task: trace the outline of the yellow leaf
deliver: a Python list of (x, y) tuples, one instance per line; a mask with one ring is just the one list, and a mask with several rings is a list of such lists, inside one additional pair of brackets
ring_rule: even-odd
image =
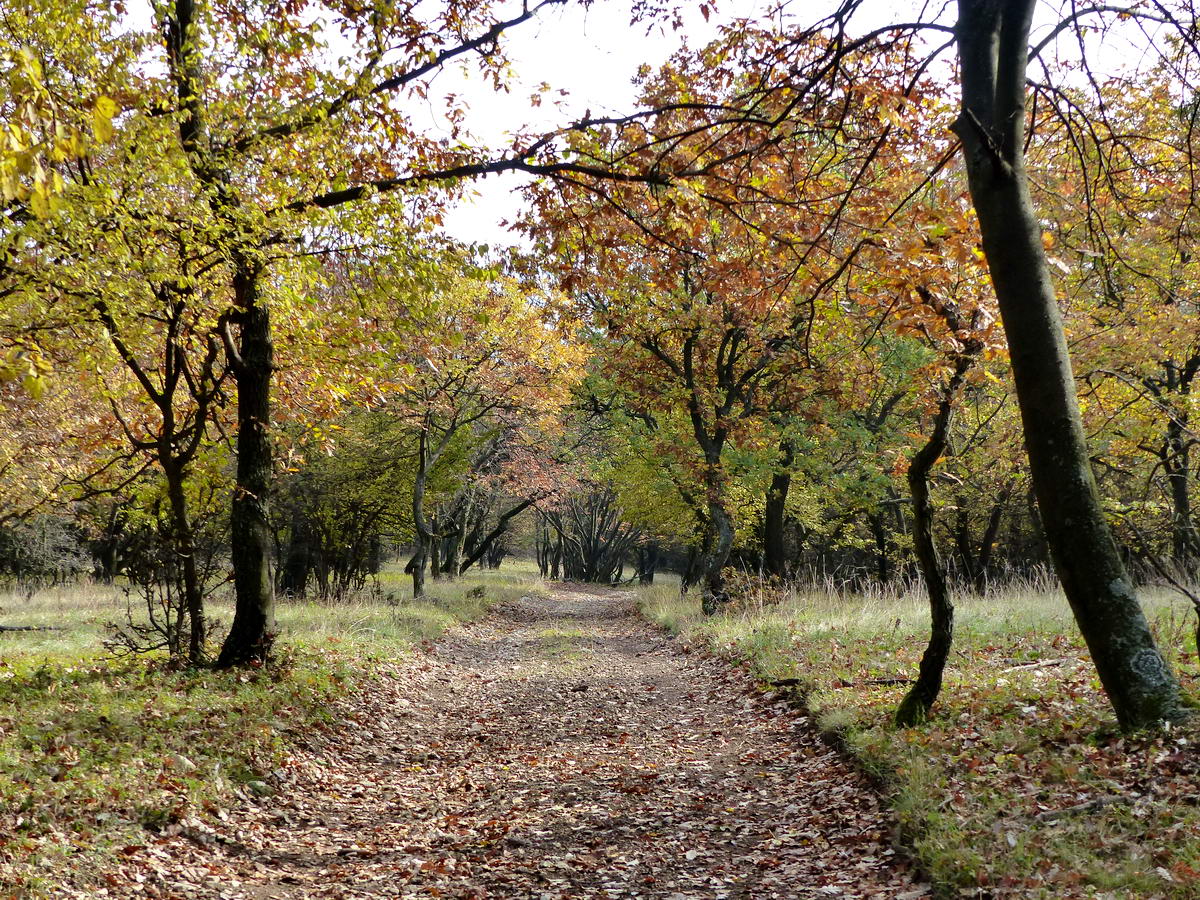
[(37, 375), (29, 374), (22, 381), (22, 386), (31, 397), (36, 400), (41, 398), (45, 392), (46, 385), (45, 379)]
[(118, 107), (115, 101), (110, 98), (103, 96), (99, 96), (95, 102), (94, 109), (97, 114), (109, 119), (112, 119), (118, 111)]
[(50, 214), (49, 197), (43, 185), (36, 188), (31, 192), (29, 200), (31, 209), (36, 217), (40, 218), (45, 218)]
[(92, 130), (95, 137), (99, 142), (104, 143), (112, 139), (113, 132), (112, 122), (110, 118), (99, 114), (94, 110), (92, 118)]

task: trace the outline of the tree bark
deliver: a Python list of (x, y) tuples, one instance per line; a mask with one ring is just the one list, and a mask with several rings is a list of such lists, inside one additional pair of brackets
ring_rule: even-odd
[(564, 549), (562, 534), (556, 534), (555, 541), (550, 558), (550, 578), (555, 581), (560, 580)]
[(957, 360), (954, 373), (944, 389), (934, 421), (934, 426), (926, 443), (911, 459), (907, 478), (911, 494), (914, 549), (927, 591), (931, 617), (930, 637), (919, 667), (918, 676), (897, 709), (894, 720), (898, 726), (907, 727), (924, 721), (940, 693), (945, 666), (953, 643), (954, 609), (945, 572), (934, 535), (934, 510), (930, 494), (929, 474), (946, 449), (957, 396), (973, 360), (964, 356)]
[(413, 584), (413, 599), (422, 597), (425, 592), (425, 569), (428, 557), (426, 540), (418, 535), (417, 549), (406, 568), (411, 575)]
[(207, 632), (202, 589), (196, 566), (195, 541), (185, 491), (186, 472), (172, 461), (164, 458), (160, 461), (163, 468), (172, 515), (175, 540), (175, 552), (179, 557), (182, 568), (184, 591), (184, 605), (189, 619), (188, 661), (195, 666), (204, 662)]
[(963, 105), (954, 129), (963, 142), (969, 189), (980, 223), (983, 248), (998, 300), (1008, 344), (1033, 481), (1049, 547), (1067, 597), (1121, 726), (1129, 730), (1182, 716), (1178, 685), (1156, 646), (1100, 503), (1080, 415), (1066, 340), (1028, 184), (1024, 155), (1026, 68), (1034, 0), (960, 0), (957, 33)]
[(868, 516), (868, 521), (875, 544), (876, 574), (878, 580), (882, 585), (890, 582), (892, 575), (890, 553), (890, 544), (883, 515), (879, 513), (873, 513)]
[[(1181, 572), (1189, 572), (1196, 549), (1195, 531), (1193, 526), (1190, 496), (1191, 469), (1190, 464), (1190, 439), (1187, 433), (1187, 418), (1185, 412), (1172, 410), (1169, 414), (1163, 463), (1167, 477), (1172, 507), (1172, 556), (1174, 562)], [(1185, 384), (1182, 391), (1184, 404), (1188, 402), (1188, 389), (1191, 384)]]
[(274, 364), (269, 313), (258, 297), (258, 271), (242, 259), (237, 260), (235, 290), (240, 316), (240, 344), (233, 368), (238, 391), (237, 414), (237, 470), (231, 513), (231, 561), (234, 574), (235, 610), (233, 623), (217, 661), (218, 668), (266, 661), (275, 637), (273, 543), (269, 519), (269, 494), (273, 463), (270, 430), (270, 381)]
[(706, 615), (714, 615), (729, 598), (725, 590), (724, 569), (732, 548), (734, 534), (733, 523), (724, 505), (719, 485), (710, 486), (710, 499), (708, 505), (708, 519), (710, 534), (706, 542), (708, 549), (701, 562), (702, 579), (702, 612)]
[(441, 545), (441, 533), (439, 520), (435, 517), (431, 522), (432, 535), (428, 543), (428, 553), (430, 564), (430, 575), (435, 581), (441, 578), (442, 572)]
[(795, 456), (793, 444), (785, 437), (780, 443), (780, 456), (779, 467), (773, 475), (766, 499), (764, 519), (764, 568), (767, 574), (780, 578), (787, 577), (787, 565), (784, 534), (786, 503), (791, 481), (790, 467), (793, 463)]
[(485, 556), (491, 548), (493, 543), (505, 533), (509, 522), (513, 518), (538, 501), (541, 497), (532, 497), (524, 500), (514, 506), (500, 516), (495, 528), (485, 536), (473, 550), (470, 555), (461, 565), (459, 569), (459, 574), (463, 574), (475, 563)]
[(992, 557), (1003, 518), (1004, 508), (1008, 498), (1007, 492), (993, 506), (990, 512), (988, 522), (980, 542), (978, 554), (976, 558), (976, 566), (972, 581), (975, 592), (980, 595), (986, 594), (990, 575)]
[(298, 598), (305, 596), (309, 574), (313, 566), (312, 530), (307, 517), (304, 512), (302, 503), (296, 502), (292, 510), (290, 534), (281, 573), (280, 590), (286, 595)]
[(637, 576), (640, 585), (653, 585), (660, 555), (660, 548), (655, 542), (637, 549)]

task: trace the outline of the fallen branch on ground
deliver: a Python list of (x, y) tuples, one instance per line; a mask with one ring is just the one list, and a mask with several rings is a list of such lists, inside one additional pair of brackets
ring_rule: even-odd
[(1055, 810), (1047, 810), (1037, 813), (1034, 818), (1038, 821), (1049, 821), (1070, 815), (1095, 812), (1107, 806), (1116, 805), (1122, 805), (1131, 802), (1131, 798), (1120, 795), (1110, 795), (1095, 798), (1089, 801), (1072, 806)]
[(1034, 669), (1061, 665), (1069, 661), (1065, 658), (1044, 660), (1016, 665), (1003, 669), (1001, 673), (1007, 673), (1017, 671)]

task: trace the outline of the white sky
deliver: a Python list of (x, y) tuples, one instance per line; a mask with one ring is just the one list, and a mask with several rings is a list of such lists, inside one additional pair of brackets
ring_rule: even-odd
[[(700, 0), (683, 0), (685, 25), (680, 34), (658, 25), (648, 35), (646, 24), (630, 26), (630, 0), (594, 0), (587, 8), (575, 2), (546, 10), (536, 19), (512, 30), (504, 46), (513, 66), (512, 92), (504, 95), (456, 70), (439, 75), (431, 92), (430, 122), (436, 128), (436, 102), (450, 91), (471, 101), (467, 129), (477, 138), (497, 147), (509, 147), (509, 132), (527, 126), (540, 130), (566, 123), (590, 110), (594, 114), (625, 114), (637, 108), (631, 80), (642, 63), (657, 67), (678, 48), (684, 34), (690, 47), (700, 47), (716, 36), (718, 24), (740, 18), (764, 16), (780, 6), (780, 0), (716, 0), (717, 12), (708, 23), (695, 11)], [(528, 176), (509, 174), (476, 180), (468, 195), (447, 217), (445, 229), (457, 239), (500, 247), (520, 244), (520, 238), (500, 224), (517, 216), (521, 209), (520, 187)], [(855, 31), (942, 14), (952, 22), (954, 0), (869, 0), (855, 17)], [(1088, 57), (1102, 68), (1143, 63), (1152, 36), (1131, 25), (1102, 37), (1094, 32), (1088, 39)], [(805, 24), (816, 21), (837, 5), (836, 0), (784, 0), (787, 15)], [(529, 106), (528, 98), (543, 81), (570, 94), (563, 108)], [(1043, 0), (1036, 13), (1034, 40), (1060, 18), (1064, 0)], [(1074, 36), (1069, 31), (1060, 38), (1055, 50), (1068, 58), (1079, 58)], [(1035, 66), (1030, 75), (1040, 78), (1041, 72)]]
[[(762, 13), (778, 4), (776, 0), (721, 0), (719, 13), (707, 24), (693, 6), (685, 16), (685, 27), (680, 35), (656, 25), (649, 35), (645, 24), (630, 27), (630, 0), (598, 0), (585, 8), (575, 2), (547, 10), (539, 18), (514, 29), (504, 47), (512, 62), (512, 92), (498, 94), (479, 82), (468, 79), (456, 81), (450, 72), (436, 79), (430, 98), (435, 101), (451, 91), (469, 99), (471, 111), (465, 126), (478, 138), (493, 145), (507, 146), (509, 132), (528, 126), (541, 130), (564, 124), (590, 110), (593, 115), (631, 112), (636, 106), (632, 79), (641, 63), (657, 67), (678, 48), (684, 33), (690, 46), (701, 46), (716, 36), (717, 23)], [(508, 174), (476, 180), (471, 193), (447, 218), (446, 231), (460, 240), (504, 246), (520, 243), (518, 236), (507, 231), (499, 222), (513, 219), (522, 208), (518, 188), (527, 181), (527, 176)], [(532, 107), (527, 100), (542, 81), (568, 92), (564, 107)]]

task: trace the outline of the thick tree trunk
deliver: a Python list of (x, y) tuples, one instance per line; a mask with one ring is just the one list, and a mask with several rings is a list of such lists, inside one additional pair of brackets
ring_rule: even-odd
[(1120, 724), (1127, 730), (1182, 716), (1177, 683), (1156, 646), (1102, 508), (1090, 464), (1064, 331), (1029, 189), (1023, 154), (1028, 36), (1035, 0), (959, 0), (958, 42), (962, 88), (962, 112), (954, 128), (963, 142), (970, 193), (979, 217), (983, 245), (1007, 337), (1033, 482), (1047, 539), (1063, 587)]
[(508, 555), (508, 551), (501, 545), (497, 542), (493, 542), (486, 555), (486, 565), (489, 570), (499, 570), (503, 559)]
[(956, 499), (957, 510), (953, 537), (956, 551), (962, 571), (963, 580), (975, 585), (978, 574), (978, 566), (970, 530), (970, 523), (969, 512), (965, 505), (966, 501), (959, 495)]
[(474, 495), (473, 488), (469, 490), (456, 520), (455, 530), (448, 544), (442, 572), (444, 579), (453, 580), (458, 576), (474, 503)]
[(930, 638), (921, 660), (918, 676), (896, 711), (895, 719), (897, 726), (908, 727), (923, 721), (940, 693), (944, 670), (953, 642), (954, 609), (944, 568), (938, 550), (934, 533), (934, 513), (929, 486), (929, 475), (946, 448), (958, 392), (972, 361), (960, 356), (951, 380), (945, 387), (929, 439), (911, 460), (907, 478), (911, 493), (914, 550), (927, 590), (931, 616)]
[(231, 561), (234, 575), (235, 611), (233, 623), (217, 661), (218, 668), (265, 661), (275, 638), (273, 543), (268, 513), (272, 463), (270, 427), (270, 386), (273, 364), (273, 351), (268, 310), (258, 298), (258, 272), (240, 259), (235, 277), (241, 329), (238, 357), (233, 366), (238, 392), (237, 417), (237, 473), (231, 512)]
[(773, 475), (766, 499), (764, 519), (764, 568), (767, 574), (780, 578), (785, 578), (787, 574), (787, 565), (784, 536), (785, 515), (787, 498), (790, 489), (791, 477), (790, 467), (794, 461), (794, 447), (789, 440), (785, 439), (780, 442), (780, 457), (779, 468)]
[(963, 506), (965, 502), (962, 498), (958, 498), (959, 509), (954, 534), (955, 546), (966, 581), (976, 594), (982, 595), (986, 593), (990, 572), (991, 561), (1009, 494), (1007, 489), (991, 508), (984, 532), (976, 549), (970, 533), (970, 522), (968, 512)]

